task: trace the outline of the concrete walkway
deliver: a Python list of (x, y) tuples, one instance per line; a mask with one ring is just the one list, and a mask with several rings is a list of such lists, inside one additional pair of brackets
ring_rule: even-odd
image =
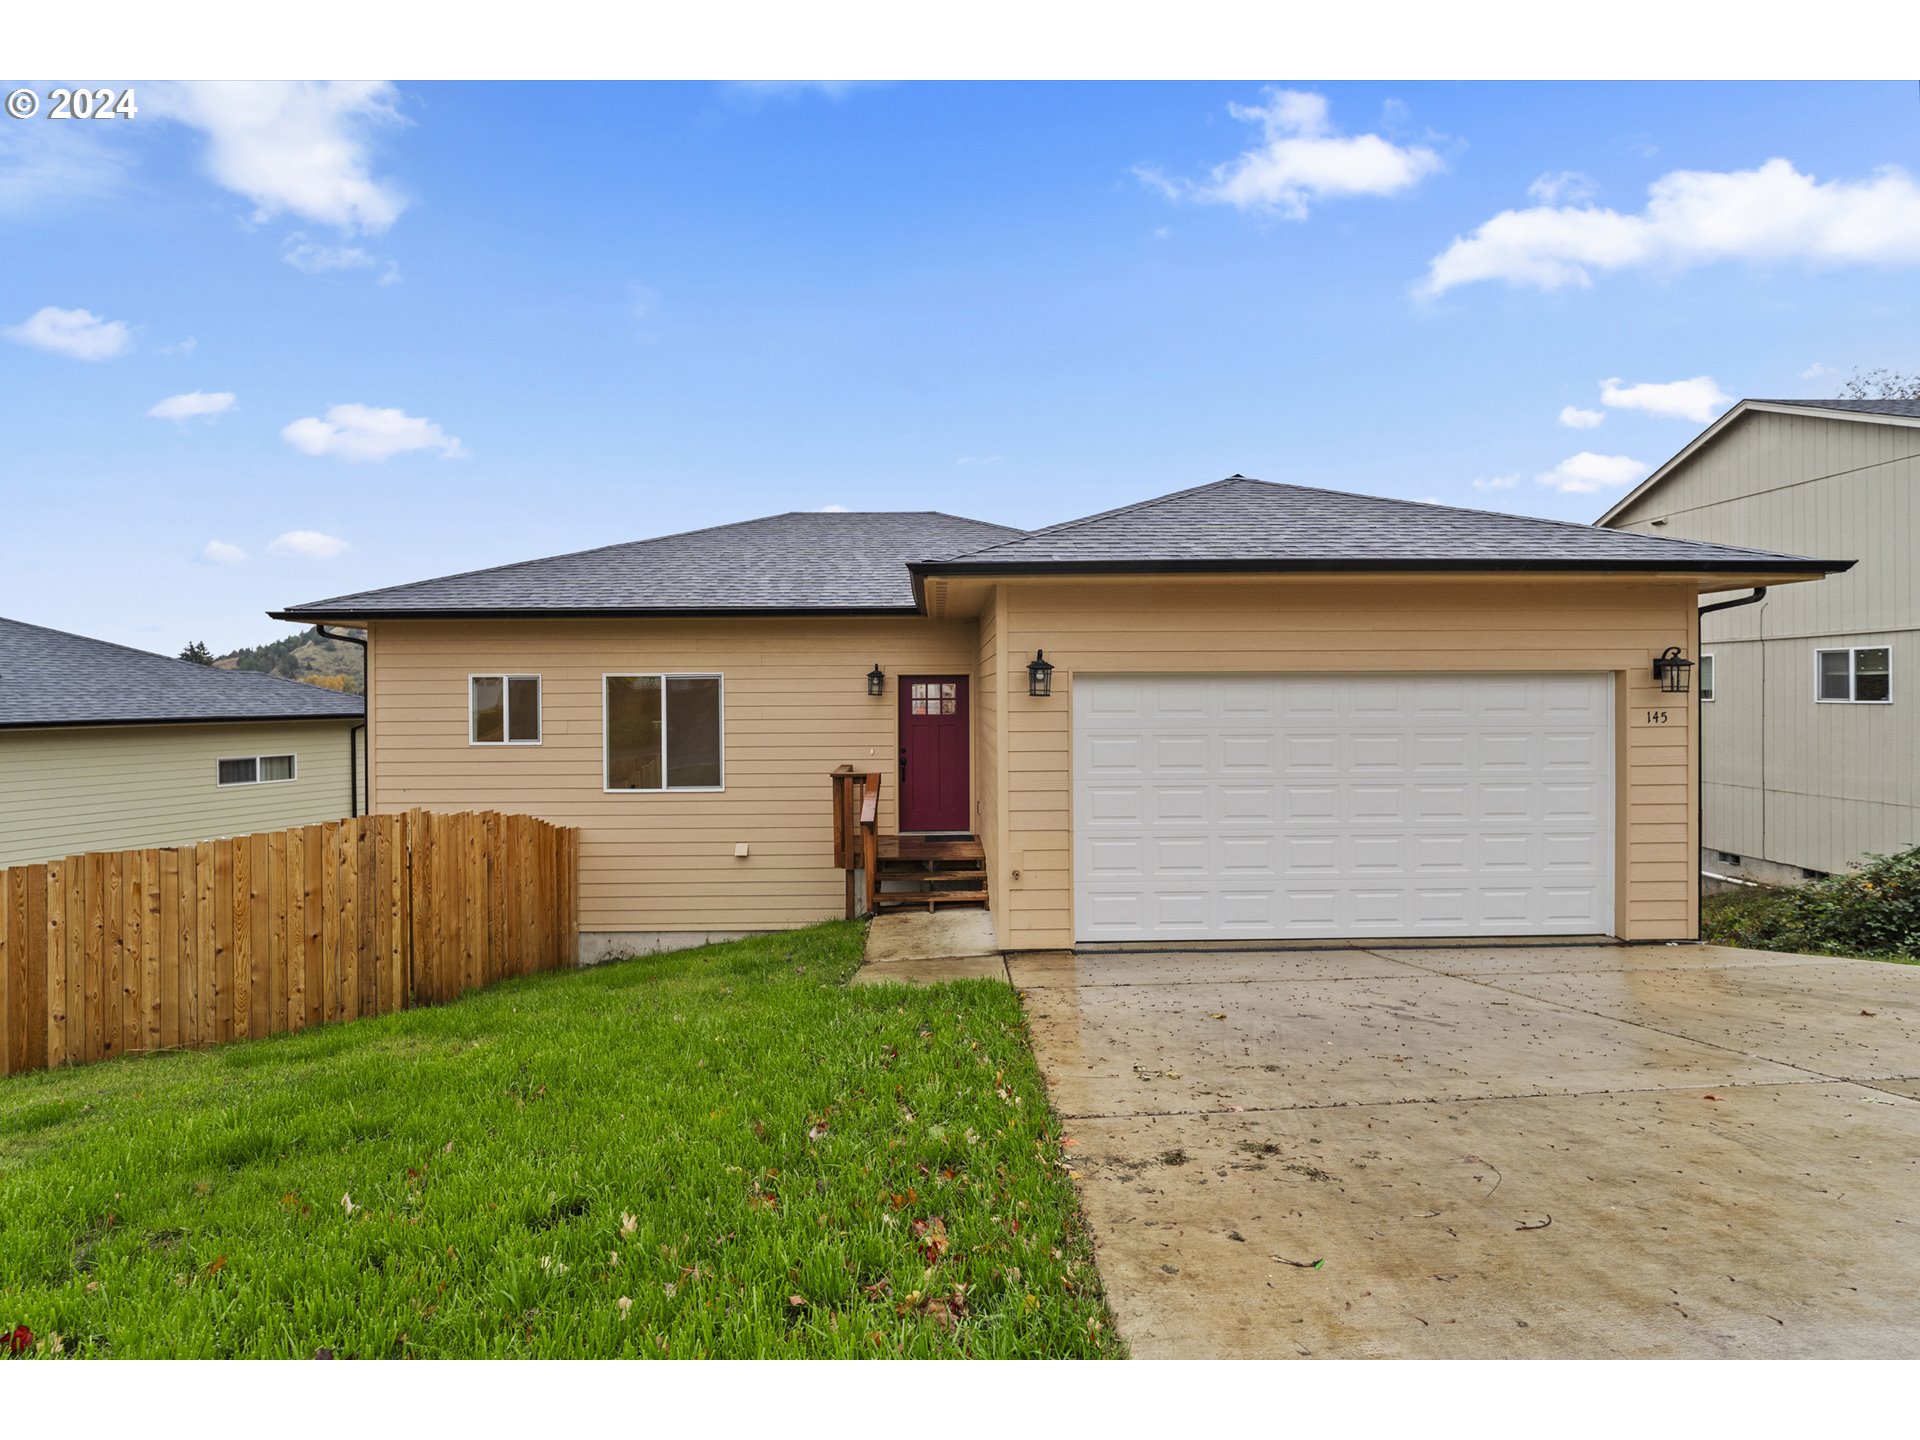
[(870, 924), (862, 966), (853, 977), (852, 984), (930, 984), (959, 979), (1009, 980), (1004, 958), (996, 943), (991, 915), (985, 910), (944, 909), (931, 912), (894, 911), (875, 917)]
[(1009, 961), (1065, 1131), (1119, 1327), (1138, 1356), (1649, 1357), (1915, 1356), (1920, 1346), (1920, 967), (1697, 947), (1533, 947), (1017, 956)]

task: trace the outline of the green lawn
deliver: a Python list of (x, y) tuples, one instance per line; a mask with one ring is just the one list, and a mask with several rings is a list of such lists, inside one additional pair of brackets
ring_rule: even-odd
[(127, 1356), (1098, 1356), (1118, 1353), (1016, 997), (1004, 984), (846, 988), (864, 937), (857, 923), (506, 983), (455, 1004), (197, 1053), (138, 1058), (0, 1080), (0, 1330), (30, 1326), (42, 1353)]

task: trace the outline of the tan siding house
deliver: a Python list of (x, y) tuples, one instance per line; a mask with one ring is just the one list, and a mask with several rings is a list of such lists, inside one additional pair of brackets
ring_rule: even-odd
[[(1710, 872), (1774, 881), (1843, 870), (1869, 853), (1886, 853), (1920, 843), (1920, 729), (1912, 702), (1920, 650), (1920, 403), (1743, 401), (1601, 519), (1601, 524), (1635, 533), (1857, 557), (1856, 567), (1819, 585), (1771, 589), (1759, 603), (1704, 616), (1701, 651), (1711, 655), (1711, 699), (1703, 704), (1704, 800), (1703, 866)], [(1866, 663), (1866, 685), (1837, 673)], [(1831, 672), (1822, 690), (1822, 653)]]
[(262, 675), (214, 669), (0, 618), (0, 865), (32, 863), (79, 852), (184, 844), (210, 838), (291, 827), (346, 816), (364, 804), (362, 700)]
[[(904, 871), (962, 856), (1007, 948), (1420, 936), (1607, 935), (1654, 941), (1696, 934), (1694, 696), (1661, 690), (1651, 666), (1664, 651), (1695, 655), (1698, 595), (1727, 585), (1815, 579), (1836, 565), (1785, 555), (1233, 479), (1030, 534), (934, 514), (794, 514), (297, 606), (280, 617), (367, 627), (372, 807), (518, 810), (581, 828), (582, 953), (588, 959), (824, 920), (842, 912), (828, 775), (839, 767), (881, 775), (882, 863)], [(884, 870), (879, 903), (943, 903), (938, 893), (892, 891)]]

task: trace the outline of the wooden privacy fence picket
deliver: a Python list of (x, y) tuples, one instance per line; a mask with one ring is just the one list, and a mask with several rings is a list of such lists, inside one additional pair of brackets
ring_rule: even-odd
[(577, 944), (577, 833), (525, 815), (412, 811), (158, 849), (90, 853), (0, 870), (0, 1075), (167, 1048), (196, 1048), (449, 1000), (498, 979), (573, 965)]

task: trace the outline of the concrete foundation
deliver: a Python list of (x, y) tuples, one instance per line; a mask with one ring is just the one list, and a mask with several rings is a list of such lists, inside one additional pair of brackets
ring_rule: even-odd
[(696, 948), (776, 932), (748, 930), (725, 931), (581, 932), (576, 963), (582, 966), (591, 966), (610, 960)]

